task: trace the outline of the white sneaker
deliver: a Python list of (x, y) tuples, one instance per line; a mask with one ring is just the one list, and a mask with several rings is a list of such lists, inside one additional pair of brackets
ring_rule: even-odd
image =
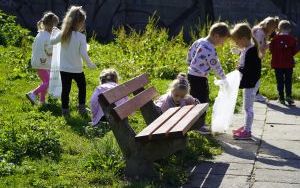
[(27, 99), (31, 102), (32, 106), (33, 105), (35, 104), (36, 96), (33, 92), (30, 92), (26, 94)]
[(267, 98), (260, 94), (257, 94), (255, 98), (256, 101), (259, 102), (266, 102)]

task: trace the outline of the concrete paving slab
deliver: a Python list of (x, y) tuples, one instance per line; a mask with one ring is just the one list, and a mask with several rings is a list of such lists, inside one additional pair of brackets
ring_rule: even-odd
[(258, 156), (257, 160), (255, 164), (255, 168), (260, 169), (266, 169), (281, 170), (298, 171), (299, 171), (300, 174), (300, 160), (289, 159), (273, 158)]
[(255, 182), (253, 186), (253, 188), (299, 188), (300, 186), (300, 184), (296, 184), (282, 183), (265, 182), (264, 182)]
[(284, 183), (287, 183), (300, 184), (300, 172), (298, 171), (279, 170), (261, 169), (256, 169), (255, 172), (255, 181), (264, 182)]

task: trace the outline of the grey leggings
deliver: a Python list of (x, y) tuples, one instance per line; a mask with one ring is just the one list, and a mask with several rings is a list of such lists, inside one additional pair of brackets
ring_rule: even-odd
[(247, 131), (251, 131), (252, 126), (254, 117), (253, 105), (255, 100), (256, 93), (260, 85), (260, 82), (258, 81), (255, 86), (254, 88), (245, 88), (243, 92), (243, 104), (245, 112), (245, 118), (244, 123), (246, 132)]

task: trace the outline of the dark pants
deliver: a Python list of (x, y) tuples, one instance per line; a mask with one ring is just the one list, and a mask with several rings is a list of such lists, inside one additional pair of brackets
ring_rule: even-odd
[(285, 99), (284, 93), (284, 89), (285, 89), (286, 97), (291, 97), (292, 91), (292, 79), (293, 69), (291, 68), (279, 68), (275, 69), (275, 72), (277, 84), (277, 88), (280, 99)]
[(69, 95), (71, 90), (72, 80), (74, 79), (77, 85), (78, 89), (78, 95), (79, 105), (85, 105), (86, 99), (86, 82), (84, 73), (74, 73), (64, 72), (60, 71), (62, 86), (61, 100), (62, 102), (62, 108), (64, 109), (68, 109), (69, 107)]
[[(190, 84), (191, 89), (190, 92), (191, 96), (192, 96), (200, 101), (200, 103), (208, 103), (209, 101), (209, 88), (208, 79), (204, 77), (200, 77), (191, 75), (188, 75), (188, 79)], [(205, 121), (206, 113), (204, 113), (201, 119), (201, 125), (204, 125)]]
[(190, 92), (191, 96), (198, 99), (201, 103), (208, 103), (209, 101), (209, 88), (208, 79), (204, 77), (200, 77), (191, 75), (188, 75), (188, 80), (190, 84), (191, 89)]

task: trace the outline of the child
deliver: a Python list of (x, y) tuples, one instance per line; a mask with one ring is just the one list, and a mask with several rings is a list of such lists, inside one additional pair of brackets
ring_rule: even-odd
[(77, 84), (77, 86), (79, 91), (78, 95), (79, 101), (78, 110), (81, 115), (88, 113), (85, 107), (86, 97), (86, 83), (85, 76), (83, 70), (82, 59), (87, 63), (88, 68), (96, 68), (96, 65), (92, 63), (87, 53), (87, 47), (86, 36), (82, 32), (85, 24), (86, 14), (82, 8), (77, 6), (72, 6), (68, 11), (63, 21), (62, 30), (59, 34), (51, 38), (51, 43), (54, 44), (61, 42), (60, 66), (60, 70), (62, 85), (61, 102), (62, 100), (62, 116), (69, 116), (69, 95), (73, 78)]
[[(297, 42), (294, 37), (290, 35), (291, 29), (292, 28), (290, 22), (286, 20), (282, 20), (279, 24), (279, 33), (274, 36), (270, 44), (270, 51), (272, 55), (271, 65), (275, 70), (276, 79), (277, 83), (277, 88), (279, 96), (279, 102), (285, 105), (285, 100), (286, 100), (289, 105), (293, 105), (294, 103), (292, 96), (292, 77), (294, 64), (295, 64), (293, 56), (297, 53)], [(284, 87), (286, 94), (286, 99), (284, 93)]]
[(36, 96), (40, 95), (39, 96), (40, 105), (41, 104), (45, 104), (45, 99), (47, 92), (49, 84), (49, 70), (51, 66), (52, 47), (50, 44), (50, 34), (52, 30), (53, 27), (56, 27), (59, 22), (59, 18), (53, 13), (52, 12), (48, 12), (43, 15), (43, 16), (41, 20), (37, 22), (38, 33), (36, 37), (35, 38), (32, 48), (32, 53), (31, 64), (32, 68), (37, 69), (37, 73), (42, 82), (37, 88), (30, 92), (26, 94), (26, 96), (34, 106), (35, 102), (36, 104)]
[(185, 74), (181, 73), (177, 77), (171, 84), (167, 93), (161, 96), (155, 103), (156, 106), (159, 107), (162, 112), (166, 111), (170, 108), (179, 106), (181, 107), (187, 105), (198, 104), (199, 102), (198, 100), (189, 95), (190, 88), (189, 83), (187, 79)]
[[(97, 126), (100, 122), (101, 121), (106, 121), (103, 111), (98, 101), (98, 98), (100, 94), (105, 92), (106, 91), (115, 87), (118, 86), (118, 73), (113, 69), (105, 69), (101, 72), (100, 77), (100, 82), (99, 86), (95, 89), (91, 98), (91, 102), (92, 120), (92, 124), (93, 126)], [(127, 101), (127, 97), (116, 102), (116, 105), (119, 105)]]
[(261, 59), (259, 58), (257, 46), (253, 44), (252, 40), (252, 35), (250, 26), (246, 23), (239, 23), (241, 24), (236, 24), (234, 28), (231, 33), (232, 38), (241, 51), (240, 57), (239, 70), (242, 74), (242, 78), (240, 84), (240, 88), (244, 89), (243, 94), (243, 99), (245, 114), (245, 119), (244, 126), (238, 129), (233, 131), (234, 135), (232, 136), (236, 139), (251, 139), (251, 130), (254, 116), (253, 107), (254, 102), (256, 93), (259, 87), (259, 81), (261, 73)]
[(206, 103), (209, 102), (209, 87), (207, 78), (211, 69), (215, 72), (215, 74), (225, 81), (224, 83), (227, 84), (226, 77), (223, 70), (218, 58), (215, 48), (215, 46), (219, 46), (223, 45), (224, 41), (230, 36), (230, 32), (227, 24), (222, 22), (216, 23), (211, 26), (209, 33), (207, 37), (199, 39), (193, 43), (188, 52), (187, 62), (189, 66), (188, 71), (188, 79), (191, 86), (191, 95), (197, 99), (202, 103)]
[[(267, 49), (269, 48), (269, 44), (267, 43), (267, 39), (274, 33), (277, 28), (279, 22), (279, 18), (277, 17), (267, 17), (257, 25), (253, 27), (252, 32), (252, 34), (254, 38), (257, 42), (259, 50), (259, 56), (261, 59), (263, 58), (265, 54)], [(258, 91), (256, 97), (256, 101), (263, 102), (265, 102), (267, 98), (260, 94), (258, 89)]]

